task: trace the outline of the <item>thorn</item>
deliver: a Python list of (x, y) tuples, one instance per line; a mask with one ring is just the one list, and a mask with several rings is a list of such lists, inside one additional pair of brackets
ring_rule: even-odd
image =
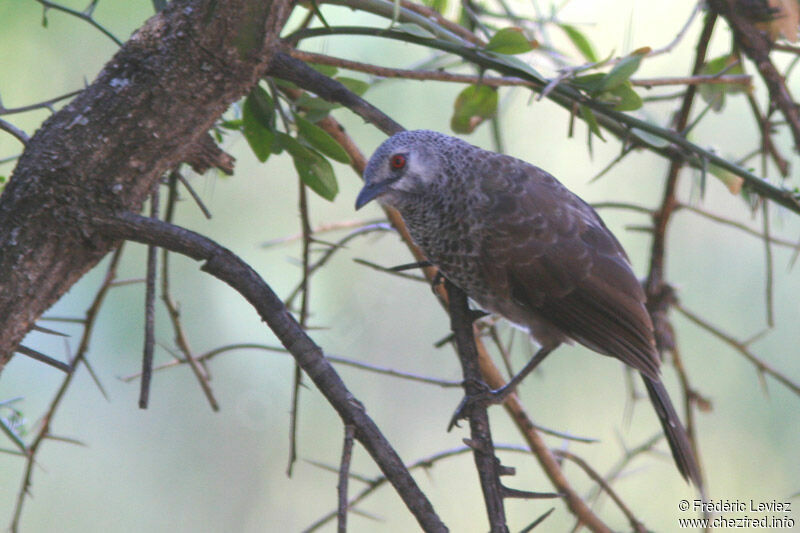
[(50, 357), (33, 349), (20, 345), (16, 349), (17, 352), (54, 367), (67, 373), (70, 373), (72, 369), (68, 364)]
[(429, 261), (420, 261), (418, 262), (408, 263), (389, 268), (389, 270), (396, 272), (402, 272), (400, 271), (410, 270), (418, 268), (424, 268), (429, 267), (434, 265)]
[(471, 322), (474, 322), (481, 319), (482, 318), (489, 315), (490, 313), (477, 309), (470, 309), (469, 312), (469, 317)]

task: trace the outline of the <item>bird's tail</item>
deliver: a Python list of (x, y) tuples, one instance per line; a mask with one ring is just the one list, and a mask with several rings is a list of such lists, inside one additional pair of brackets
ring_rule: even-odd
[(676, 464), (683, 477), (702, 490), (702, 479), (699, 468), (686, 431), (681, 423), (679, 418), (662, 383), (642, 375), (650, 398), (660, 421)]

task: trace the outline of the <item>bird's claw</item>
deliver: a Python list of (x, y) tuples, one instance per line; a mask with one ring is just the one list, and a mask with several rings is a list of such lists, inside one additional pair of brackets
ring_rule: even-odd
[(501, 402), (503, 398), (498, 401), (497, 394), (498, 391), (493, 390), (483, 381), (472, 379), (463, 381), (467, 389), (476, 389), (465, 394), (452, 416), (447, 428), (449, 432), (453, 427), (457, 427), (460, 420), (468, 417), (472, 408), (478, 405), (485, 406)]

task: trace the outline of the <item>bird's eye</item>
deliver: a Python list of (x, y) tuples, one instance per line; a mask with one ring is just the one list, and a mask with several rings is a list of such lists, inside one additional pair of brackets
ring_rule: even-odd
[(401, 154), (396, 154), (391, 157), (390, 161), (390, 165), (393, 170), (399, 170), (405, 167), (407, 161), (405, 156)]

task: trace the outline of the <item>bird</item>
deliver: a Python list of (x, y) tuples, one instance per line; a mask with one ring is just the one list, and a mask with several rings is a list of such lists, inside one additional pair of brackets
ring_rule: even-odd
[(606, 226), (596, 211), (549, 173), (523, 160), (478, 148), (458, 138), (427, 129), (397, 132), (378, 147), (364, 168), (364, 184), (354, 204), (357, 210), (373, 200), (399, 211), (414, 242), (439, 272), (485, 310), (496, 314), (525, 329), (540, 347), (533, 357), (507, 385), (495, 392), (500, 400), (562, 343), (576, 342), (600, 354), (616, 358), (640, 373), (682, 478), (702, 488), (701, 474), (690, 441), (660, 378), (660, 356), (656, 346), (653, 324), (645, 305), (646, 295), (620, 242)]

